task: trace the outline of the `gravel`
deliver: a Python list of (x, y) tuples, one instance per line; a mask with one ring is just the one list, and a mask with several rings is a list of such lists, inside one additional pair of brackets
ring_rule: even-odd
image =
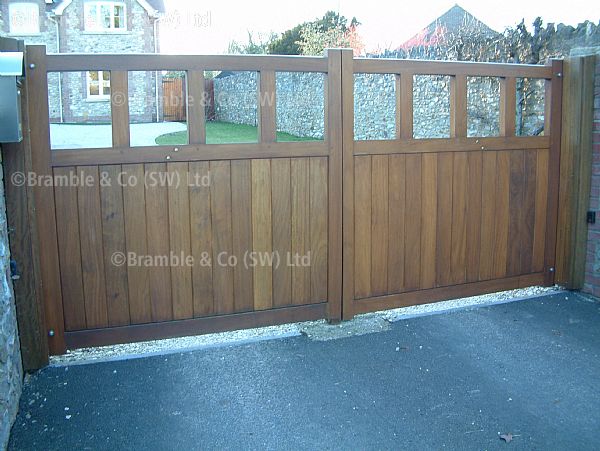
[(269, 340), (304, 335), (313, 340), (323, 341), (384, 331), (389, 329), (389, 323), (419, 316), (438, 314), (454, 310), (478, 307), (540, 297), (555, 292), (562, 291), (559, 287), (539, 287), (538, 286), (483, 295), (419, 305), (359, 315), (350, 321), (345, 321), (335, 325), (330, 325), (324, 320), (312, 321), (194, 336), (80, 349), (69, 351), (63, 355), (50, 357), (51, 366), (65, 366), (103, 361), (110, 361), (151, 356), (161, 354), (181, 353), (205, 348), (237, 345), (256, 341)]

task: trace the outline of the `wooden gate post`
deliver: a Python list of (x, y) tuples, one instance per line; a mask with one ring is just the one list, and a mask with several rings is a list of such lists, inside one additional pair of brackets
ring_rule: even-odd
[(559, 193), (556, 269), (556, 282), (571, 289), (582, 289), (585, 277), (586, 248), (587, 240), (587, 212), (589, 208), (589, 197), (591, 181), (592, 159), (592, 137), (594, 85), (595, 56), (567, 58), (564, 62), (564, 72), (562, 123), (562, 130)]
[[(13, 283), (23, 367), (25, 371), (35, 370), (48, 365), (48, 345), (41, 294), (40, 271), (38, 257), (38, 248), (34, 201), (32, 188), (26, 184), (17, 184), (12, 181), (18, 179), (19, 175), (31, 172), (31, 148), (29, 136), (28, 93), (24, 82), (21, 86), (21, 99), (23, 139), (20, 143), (2, 144), (2, 163), (4, 170), (6, 205), (11, 256), (16, 270), (13, 279)], [(24, 42), (2, 38), (0, 42), (0, 51), (25, 51)]]
[[(64, 338), (64, 326), (61, 285), (59, 271), (59, 262), (55, 215), (54, 190), (52, 186), (35, 186), (33, 189), (36, 208), (35, 212), (38, 229), (40, 270), (42, 285), (42, 291), (49, 348), (51, 354), (63, 354), (66, 350)], [(28, 108), (29, 121), (31, 125), (29, 133), (32, 157), (32, 172), (38, 177), (52, 177), (52, 169), (50, 163), (50, 145), (48, 91), (46, 64), (46, 49), (44, 45), (26, 46), (26, 82), (29, 101)]]

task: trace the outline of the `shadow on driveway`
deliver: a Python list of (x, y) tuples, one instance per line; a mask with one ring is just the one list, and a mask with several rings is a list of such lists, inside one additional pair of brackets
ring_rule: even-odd
[[(88, 365), (48, 368), (33, 376), (23, 392), (19, 416), (13, 428), (9, 449), (245, 449), (442, 449), (592, 449), (600, 444), (600, 303), (580, 299), (575, 295), (562, 293), (553, 296), (395, 322), (389, 331), (322, 342), (312, 341), (305, 336), (176, 354)], [(512, 433), (512, 443), (501, 442), (498, 433)]]

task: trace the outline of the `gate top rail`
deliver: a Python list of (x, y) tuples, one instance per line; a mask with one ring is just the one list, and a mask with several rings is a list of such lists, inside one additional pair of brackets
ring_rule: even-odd
[(93, 70), (143, 71), (170, 70), (251, 70), (259, 71), (272, 70), (277, 71), (328, 72), (328, 61), (326, 57), (253, 55), (174, 55), (152, 54), (47, 54), (47, 72), (88, 71)]
[(392, 59), (354, 58), (353, 63), (355, 73), (377, 73), (431, 75), (456, 75), (502, 77), (523, 77), (552, 79), (552, 68), (548, 66), (525, 64), (501, 63), (485, 63), (462, 61), (440, 61), (426, 60)]

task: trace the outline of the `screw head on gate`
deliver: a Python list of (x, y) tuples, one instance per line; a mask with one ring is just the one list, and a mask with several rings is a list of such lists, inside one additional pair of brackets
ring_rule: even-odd
[(170, 160), (171, 158), (171, 156), (167, 155), (166, 158), (166, 160)]
[(51, 328), (48, 332), (48, 336), (51, 337), (53, 337), (55, 335), (55, 331), (52, 329)]
[(174, 152), (178, 152), (179, 150), (178, 146), (177, 148), (176, 146), (174, 149)]
[(34, 68), (35, 70), (36, 65), (34, 63), (30, 63), (32, 64), (29, 64), (29, 68), (33, 70)]
[(550, 267), (549, 270), (549, 272), (553, 273), (554, 271), (555, 273), (555, 268), (554, 267)]

